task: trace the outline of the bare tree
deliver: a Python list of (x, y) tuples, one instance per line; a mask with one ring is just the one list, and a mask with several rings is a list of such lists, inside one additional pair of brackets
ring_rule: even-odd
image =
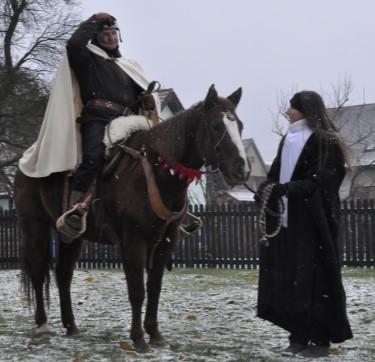
[(72, 30), (77, 24), (77, 17), (75, 14), (75, 8), (78, 4), (78, 1), (60, 0), (5, 0), (2, 9), (0, 9), (0, 24), (1, 46), (4, 51), (3, 55), (0, 59), (8, 73), (16, 72), (20, 69), (27, 70), (35, 76), (39, 77), (46, 74), (51, 71), (60, 57), (64, 43), (67, 39)]
[(289, 101), (293, 95), (297, 92), (298, 86), (294, 85), (287, 91), (279, 90), (276, 96), (277, 111), (272, 113), (273, 121), (273, 125), (272, 132), (282, 137), (285, 133), (285, 126), (282, 124), (287, 118), (286, 112), (289, 106)]
[(53, 77), (54, 69), (62, 54), (66, 40), (78, 22), (76, 13), (79, 1), (59, 0), (2, 0), (0, 7), (0, 144), (0, 183), (11, 182), (9, 167), (14, 165), (22, 153), (35, 139), (41, 122), (48, 97), (49, 84)]
[(337, 83), (331, 83), (330, 90), (328, 93), (323, 88), (321, 92), (325, 101), (326, 105), (330, 108), (335, 110), (330, 115), (334, 122), (340, 115), (341, 110), (346, 105), (350, 98), (351, 94), (353, 90), (353, 86), (352, 81), (350, 75), (346, 74), (344, 76), (338, 79)]

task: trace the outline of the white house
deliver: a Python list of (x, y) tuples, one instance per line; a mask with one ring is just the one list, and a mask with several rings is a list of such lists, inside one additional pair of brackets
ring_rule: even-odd
[(353, 198), (375, 198), (375, 104), (363, 104), (344, 107), (337, 109), (328, 109), (329, 113), (343, 138), (349, 148), (349, 153), (351, 164), (347, 171), (347, 173), (340, 190), (340, 195), (342, 199)]

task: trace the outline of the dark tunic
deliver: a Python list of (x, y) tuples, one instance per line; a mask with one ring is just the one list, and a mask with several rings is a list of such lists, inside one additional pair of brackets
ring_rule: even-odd
[[(258, 306), (258, 316), (271, 322), (293, 333), (304, 330), (312, 340), (325, 340), (338, 343), (353, 337), (347, 317), (345, 292), (342, 283), (337, 238), (338, 232), (340, 203), (338, 191), (345, 174), (344, 161), (339, 147), (333, 139), (328, 142), (328, 154), (326, 166), (319, 170), (318, 164), (319, 144), (317, 133), (313, 133), (307, 141), (298, 160), (288, 186), (288, 227), (277, 236), (269, 240), (269, 247), (262, 246), (260, 252), (260, 264)], [(268, 175), (268, 181), (279, 182), (282, 142)], [(272, 229), (275, 220), (268, 216), (267, 223)]]

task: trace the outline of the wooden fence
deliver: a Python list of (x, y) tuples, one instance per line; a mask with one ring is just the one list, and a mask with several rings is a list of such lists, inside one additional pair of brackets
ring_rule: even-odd
[[(178, 267), (198, 267), (237, 268), (256, 268), (258, 264), (258, 242), (259, 238), (258, 221), (258, 209), (253, 203), (236, 205), (232, 204), (206, 207), (202, 206), (196, 207), (192, 211), (203, 219), (203, 226), (201, 230), (192, 236), (178, 242), (175, 250), (174, 265)], [(374, 200), (357, 200), (342, 203), (342, 212), (339, 243), (343, 266), (375, 267), (375, 209)], [(14, 212), (0, 212), (0, 269), (17, 268), (19, 263), (20, 232)], [(83, 268), (112, 268), (121, 267), (121, 257), (117, 246), (85, 242), (78, 267)], [(52, 241), (51, 246), (51, 253), (55, 255), (56, 242)]]

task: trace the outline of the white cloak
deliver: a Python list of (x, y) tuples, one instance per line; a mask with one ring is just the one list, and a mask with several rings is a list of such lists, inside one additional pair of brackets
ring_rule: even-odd
[[(82, 158), (81, 141), (81, 136), (76, 119), (81, 114), (82, 106), (78, 82), (69, 65), (66, 52), (58, 69), (54, 85), (51, 92), (40, 131), (36, 142), (29, 148), (24, 153), (19, 162), (19, 168), (26, 175), (30, 177), (45, 177), (53, 173), (74, 170), (80, 163)], [(142, 69), (136, 61), (123, 58), (116, 58), (115, 63), (134, 80), (142, 89), (146, 90), (148, 86), (149, 82), (145, 77)], [(105, 58), (109, 58), (106, 52), (93, 44), (89, 43), (87, 46), (89, 50), (96, 54)], [(160, 103), (158, 97), (154, 95), (157, 111), (160, 112)]]

